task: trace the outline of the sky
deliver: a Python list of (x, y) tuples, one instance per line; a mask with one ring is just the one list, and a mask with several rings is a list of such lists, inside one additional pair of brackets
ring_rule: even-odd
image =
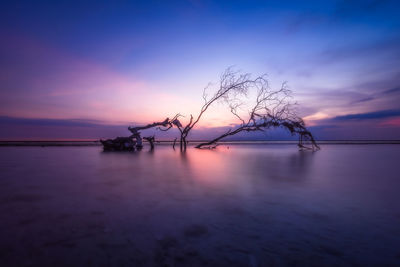
[[(400, 2), (367, 0), (347, 1), (215, 1), (187, 0), (176, 1), (2, 1), (0, 7), (0, 140), (64, 140), (109, 138), (129, 134), (126, 127), (163, 120), (177, 113), (186, 114), (185, 120), (192, 114), (197, 114), (202, 104), (202, 90), (210, 82), (216, 84), (221, 73), (230, 66), (256, 76), (266, 73), (272, 86), (277, 88), (286, 80), (298, 104), (298, 112), (319, 140), (342, 139), (400, 139), (400, 15)], [(217, 104), (207, 115), (191, 138), (207, 138), (237, 122)], [(259, 139), (286, 139), (285, 133), (278, 131), (251, 137)], [(172, 138), (175, 133), (171, 131), (164, 138)]]

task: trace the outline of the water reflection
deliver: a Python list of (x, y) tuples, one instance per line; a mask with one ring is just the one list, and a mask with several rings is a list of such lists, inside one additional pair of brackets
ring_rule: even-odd
[(7, 252), (0, 254), (0, 259), (7, 265), (24, 265), (28, 262), (40, 265), (84, 265), (90, 262), (94, 265), (106, 264), (190, 266), (218, 265), (241, 266), (287, 265), (295, 262), (312, 265), (397, 264), (400, 244), (398, 193), (400, 183), (396, 173), (400, 149), (396, 146), (326, 146), (317, 153), (300, 152), (293, 146), (275, 145), (261, 146), (239, 145), (209, 150), (189, 149), (184, 153), (166, 146), (159, 146), (153, 151), (103, 153), (98, 147), (25, 148), (1, 148), (0, 153), (2, 174), (0, 192), (0, 211), (2, 215), (0, 225), (1, 247)]
[(196, 186), (208, 186), (219, 187), (219, 189), (234, 190), (231, 186), (235, 186), (236, 190), (240, 190), (249, 185), (254, 186), (255, 189), (266, 190), (269, 183), (274, 183), (291, 182), (298, 183), (305, 182), (312, 166), (315, 153), (306, 153), (297, 151), (295, 148), (284, 151), (275, 151), (271, 153), (265, 153), (262, 148), (251, 147), (233, 148), (220, 147), (218, 150), (200, 150), (183, 152), (177, 151), (180, 155), (179, 162), (171, 164), (168, 167), (179, 169), (184, 175), (183, 179), (193, 179), (197, 182)]

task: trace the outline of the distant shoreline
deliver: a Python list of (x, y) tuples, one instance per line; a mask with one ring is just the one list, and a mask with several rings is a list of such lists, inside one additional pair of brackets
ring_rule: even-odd
[[(49, 140), (44, 141), (0, 141), (0, 147), (9, 146), (74, 146), (101, 146), (101, 142), (97, 140), (87, 141), (67, 141)], [(400, 144), (400, 140), (319, 140), (317, 144), (328, 145), (358, 145), (381, 144)], [(270, 145), (287, 144), (297, 144), (297, 141), (285, 140), (270, 140), (266, 141), (255, 140), (251, 141), (223, 141), (219, 144), (229, 145), (256, 144)], [(173, 143), (173, 141), (165, 140), (167, 141), (156, 141), (157, 144), (164, 145), (169, 145)], [(204, 142), (195, 140), (197, 141), (189, 141), (189, 144), (194, 144)]]

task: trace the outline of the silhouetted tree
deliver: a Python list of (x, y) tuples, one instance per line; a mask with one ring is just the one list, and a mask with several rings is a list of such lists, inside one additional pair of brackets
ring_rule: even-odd
[[(136, 147), (140, 149), (143, 145), (142, 143), (142, 139), (140, 131), (156, 127), (156, 128), (161, 130), (166, 131), (172, 128), (180, 114), (176, 114), (171, 120), (167, 117), (164, 121), (160, 122), (154, 122), (150, 124), (148, 124), (144, 126), (128, 127), (128, 130), (132, 132), (131, 138), (135, 138), (136, 140)], [(151, 149), (154, 149), (155, 136), (153, 135), (154, 136), (142, 138), (144, 139), (150, 143), (151, 147)]]
[(233, 96), (246, 93), (248, 89), (254, 82), (251, 78), (251, 74), (243, 74), (237, 71), (233, 71), (232, 68), (228, 68), (221, 76), (218, 90), (212, 95), (208, 97), (208, 91), (212, 84), (209, 84), (203, 91), (203, 97), (204, 103), (200, 110), (199, 114), (194, 118), (192, 114), (190, 116), (190, 120), (184, 127), (178, 119), (181, 115), (177, 116), (174, 124), (180, 132), (180, 145), (181, 149), (185, 150), (187, 146), (187, 138), (192, 129), (193, 129), (200, 120), (204, 114), (213, 103), (220, 100), (227, 100), (231, 96)]
[[(223, 134), (209, 141), (198, 144), (195, 148), (212, 148), (218, 145), (218, 142), (226, 137), (235, 135), (241, 132), (265, 131), (271, 128), (281, 127), (286, 129), (293, 135), (299, 135), (299, 148), (304, 149), (318, 150), (319, 148), (310, 131), (306, 127), (304, 121), (298, 116), (295, 108), (296, 104), (291, 101), (292, 97), (291, 92), (284, 82), (279, 90), (275, 90), (271, 89), (265, 75), (252, 78), (251, 74), (233, 70), (232, 68), (228, 68), (220, 77), (220, 81), (218, 87), (213, 94), (209, 95), (212, 84), (209, 84), (203, 91), (203, 98), (204, 102), (199, 113), (195, 118), (191, 113), (188, 123), (184, 126), (179, 119), (182, 115), (178, 113), (172, 119), (166, 118), (164, 121), (151, 123), (144, 126), (128, 127), (132, 134), (130, 137), (119, 137), (115, 139), (101, 140), (105, 149), (116, 150), (133, 150), (135, 146), (139, 150), (143, 145), (140, 131), (156, 127), (157, 130), (166, 131), (174, 127), (178, 128), (180, 135), (180, 146), (181, 150), (186, 150), (188, 141), (187, 138), (192, 129), (196, 126), (210, 106), (219, 101), (224, 103), (229, 107), (230, 111), (238, 120), (238, 124)], [(143, 138), (150, 143), (151, 149), (154, 149), (155, 136)], [(172, 146), (175, 148), (176, 138)]]
[(229, 136), (235, 135), (241, 132), (265, 131), (271, 128), (281, 127), (287, 129), (293, 135), (297, 134), (299, 137), (299, 142), (298, 146), (302, 149), (318, 150), (319, 148), (311, 132), (307, 129), (303, 120), (298, 116), (295, 108), (296, 104), (291, 101), (292, 98), (291, 91), (284, 82), (279, 90), (275, 90), (271, 89), (265, 75), (252, 79), (250, 74), (241, 74), (228, 69), (222, 77), (229, 77), (229, 88), (235, 88), (232, 90), (224, 91), (215, 93), (218, 97), (223, 99), (229, 107), (231, 112), (239, 121), (238, 125), (230, 129), (226, 132), (210, 141), (198, 144), (195, 148), (202, 148), (206, 147), (211, 148), (216, 146), (219, 141)]

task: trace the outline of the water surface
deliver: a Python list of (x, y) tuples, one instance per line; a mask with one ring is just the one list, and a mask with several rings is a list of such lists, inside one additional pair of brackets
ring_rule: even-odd
[(212, 150), (198, 150), (191, 148), (184, 154), (167, 146), (159, 146), (152, 152), (145, 150), (132, 153), (101, 152), (101, 147), (0, 147), (0, 260), (3, 266), (188, 266), (269, 266), (291, 265), (330, 266), (400, 264), (400, 180), (399, 171), (400, 145), (325, 145), (316, 153), (298, 151), (295, 145), (231, 145)]

